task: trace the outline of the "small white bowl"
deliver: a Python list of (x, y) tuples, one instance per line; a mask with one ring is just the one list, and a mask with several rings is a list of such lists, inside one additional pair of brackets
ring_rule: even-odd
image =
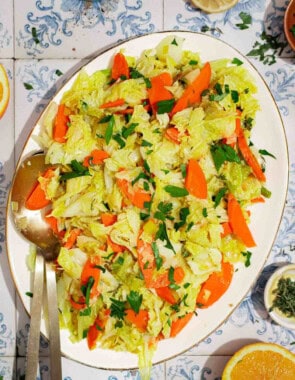
[(270, 277), (267, 282), (264, 292), (264, 300), (265, 306), (270, 316), (276, 323), (289, 329), (295, 329), (295, 318), (289, 318), (284, 315), (278, 308), (274, 308), (271, 312), (270, 310), (274, 297), (272, 291), (277, 288), (277, 285), (280, 278), (285, 277), (290, 277), (295, 282), (295, 264), (288, 264), (281, 267), (274, 272)]

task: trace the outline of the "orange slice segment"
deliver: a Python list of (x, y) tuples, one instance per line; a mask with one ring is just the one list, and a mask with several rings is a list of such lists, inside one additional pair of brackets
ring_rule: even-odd
[(247, 380), (251, 379), (262, 380), (270, 380), (275, 379), (286, 380), (295, 379), (295, 355), (282, 346), (271, 343), (253, 343), (245, 346), (235, 353), (228, 362), (225, 367), (222, 376), (222, 380)]
[(3, 65), (1, 63), (0, 66), (0, 119), (4, 114), (8, 105), (9, 100), (10, 96), (10, 88), (7, 74), (5, 69)]

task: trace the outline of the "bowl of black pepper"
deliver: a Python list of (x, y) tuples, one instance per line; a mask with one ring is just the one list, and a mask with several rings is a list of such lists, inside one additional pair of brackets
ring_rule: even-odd
[(286, 264), (275, 271), (268, 280), (264, 292), (264, 298), (265, 306), (270, 316), (276, 323), (289, 329), (295, 329), (295, 264)]

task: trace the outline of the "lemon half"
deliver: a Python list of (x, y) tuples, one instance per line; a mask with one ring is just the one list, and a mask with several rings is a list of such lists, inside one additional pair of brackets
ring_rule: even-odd
[(238, 1), (239, 0), (192, 0), (192, 3), (198, 8), (208, 13), (214, 13), (223, 12), (229, 9), (235, 5)]

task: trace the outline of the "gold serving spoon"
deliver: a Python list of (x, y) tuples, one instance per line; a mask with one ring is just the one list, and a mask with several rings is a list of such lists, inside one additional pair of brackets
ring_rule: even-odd
[(50, 349), (50, 355), (51, 367), (50, 371), (52, 380), (62, 380), (60, 342), (58, 312), (56, 282), (55, 272), (52, 263), (57, 257), (59, 249), (59, 243), (48, 223), (44, 219), (47, 211), (47, 207), (40, 210), (30, 210), (25, 207), (26, 200), (31, 190), (36, 183), (38, 177), (49, 167), (45, 163), (45, 154), (37, 154), (25, 159), (19, 166), (14, 177), (10, 195), (10, 201), (11, 209), (16, 228), (26, 239), (36, 245), (37, 251), (33, 287), (33, 294), (31, 306), (31, 319), (27, 353), (26, 380), (35, 380), (37, 375), (39, 351), (40, 329), (44, 282), (44, 265), (45, 267), (47, 296), (48, 304), (48, 318)]

